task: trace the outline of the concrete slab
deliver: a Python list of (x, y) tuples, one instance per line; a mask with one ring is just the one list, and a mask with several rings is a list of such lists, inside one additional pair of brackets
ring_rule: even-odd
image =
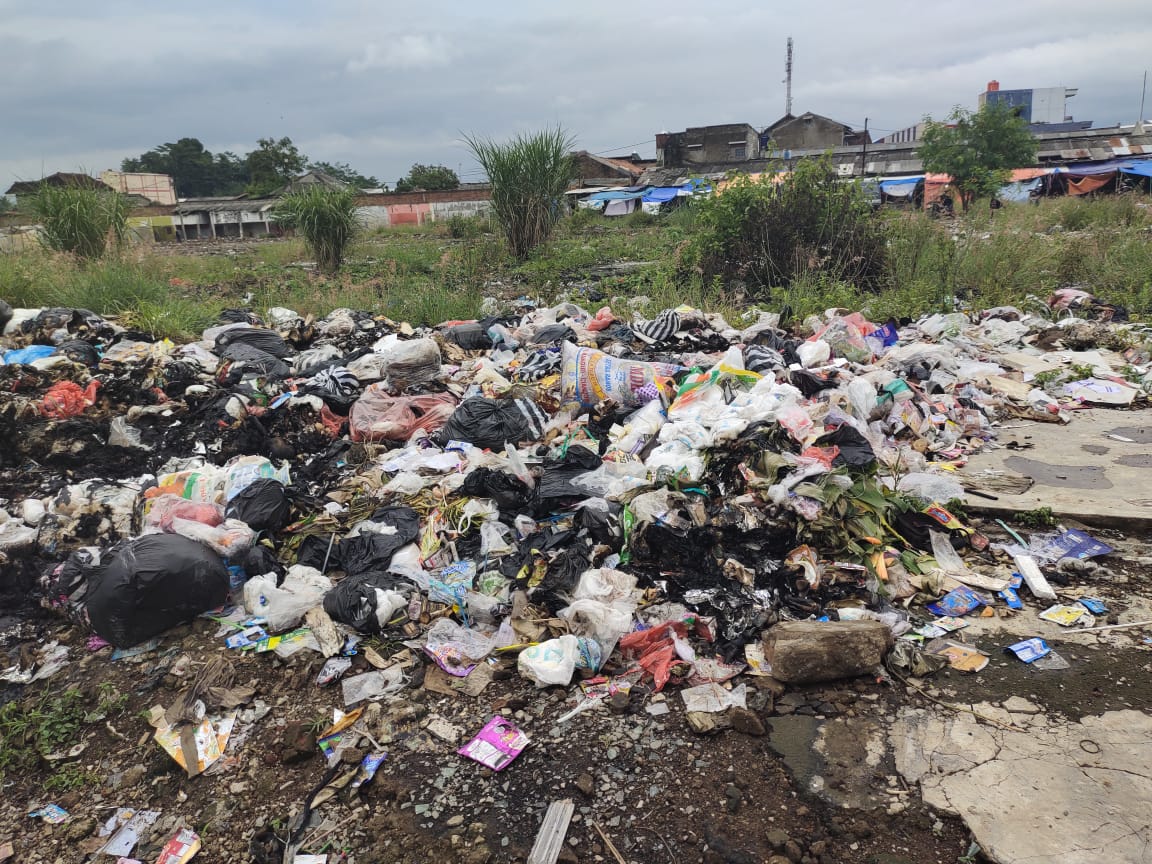
[(1152, 410), (1123, 411), (1091, 408), (1077, 413), (1070, 424), (1008, 422), (999, 430), (998, 447), (973, 455), (959, 475), (963, 483), (978, 483), (989, 471), (1030, 477), (1034, 482), (1026, 492), (994, 491), (997, 501), (969, 496), (972, 509), (1000, 517), (1041, 507), (1050, 507), (1055, 514), (1089, 524), (1134, 528), (1152, 528)]
[(1152, 861), (1152, 717), (1138, 711), (1115, 711), (1069, 723), (1032, 710), (1034, 705), (1017, 712), (979, 703), (972, 708), (1019, 731), (982, 723), (970, 714), (948, 715), (925, 709), (905, 709), (891, 728), (890, 738), (898, 770), (910, 783), (919, 783), (925, 803), (962, 817), (989, 858), (999, 864), (1092, 864)]

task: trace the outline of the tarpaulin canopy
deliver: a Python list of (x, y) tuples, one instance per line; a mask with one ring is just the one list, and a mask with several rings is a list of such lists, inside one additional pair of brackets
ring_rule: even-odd
[(918, 176), (904, 177), (891, 179), (881, 180), (880, 185), (880, 190), (885, 194), (894, 197), (911, 197), (920, 183), (924, 178), (923, 174)]
[(1031, 193), (1039, 187), (1042, 181), (1042, 177), (1037, 177), (1033, 179), (1005, 184), (998, 189), (997, 197), (1006, 202), (1028, 202)]
[(637, 199), (643, 197), (644, 191), (638, 191), (619, 189), (594, 193), (584, 200), (593, 201), (623, 201)]
[(643, 202), (648, 203), (664, 203), (675, 199), (682, 191), (680, 187), (654, 187), (647, 190), (642, 197)]
[(1152, 160), (1145, 160), (1147, 161), (1134, 162), (1124, 166), (1119, 169), (1122, 173), (1133, 175), (1147, 177), (1152, 177)]
[(1109, 183), (1116, 173), (1116, 168), (1106, 174), (1099, 174), (1079, 177), (1071, 176), (1068, 180), (1068, 194), (1074, 196), (1084, 195), (1096, 191)]

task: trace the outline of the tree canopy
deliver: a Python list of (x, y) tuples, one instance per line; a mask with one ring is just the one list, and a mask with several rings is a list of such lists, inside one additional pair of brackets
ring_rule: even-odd
[(360, 174), (347, 163), (341, 162), (332, 163), (324, 161), (308, 163), (308, 170), (320, 171), (330, 175), (358, 189), (366, 189), (379, 188), (381, 185), (379, 180), (373, 176)]
[(172, 142), (162, 144), (138, 156), (124, 159), (121, 164), (121, 171), (167, 174), (173, 178), (177, 195), (182, 198), (237, 195), (246, 193), (254, 197), (265, 196), (284, 186), (307, 168), (326, 172), (358, 188), (374, 188), (380, 185), (376, 178), (360, 174), (346, 163), (310, 162), (288, 137), (259, 139), (256, 148), (241, 157), (228, 151), (212, 154), (198, 138), (185, 137)]
[(455, 171), (447, 167), (439, 165), (432, 165), (414, 164), (406, 176), (397, 181), (395, 192), (406, 192), (418, 190), (430, 191), (451, 190), (458, 188), (460, 184), (459, 178)]
[(245, 191), (252, 197), (260, 197), (268, 195), (287, 184), (291, 179), (302, 172), (308, 160), (287, 136), (280, 139), (264, 138), (258, 139), (257, 148), (247, 154), (246, 163), (248, 169), (249, 181)]
[(1008, 105), (987, 104), (975, 113), (957, 106), (943, 124), (928, 117), (917, 152), (927, 172), (949, 174), (965, 208), (978, 196), (991, 196), (1009, 179), (1011, 169), (1031, 166), (1036, 159), (1036, 143), (1024, 121)]

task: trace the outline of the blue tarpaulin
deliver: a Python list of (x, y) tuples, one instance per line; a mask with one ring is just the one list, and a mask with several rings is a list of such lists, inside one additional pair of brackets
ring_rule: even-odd
[(646, 203), (664, 203), (675, 199), (681, 191), (681, 187), (654, 187), (647, 190), (643, 195), (642, 200)]
[(644, 195), (643, 191), (611, 190), (592, 194), (585, 199), (588, 201), (603, 201), (632, 200), (640, 198)]
[(908, 197), (913, 195), (918, 184), (925, 178), (922, 174), (921, 176), (906, 177), (883, 180), (880, 181), (880, 189), (884, 194), (896, 197)]
[(1146, 177), (1152, 177), (1152, 159), (1147, 161), (1133, 162), (1119, 168), (1123, 173)]

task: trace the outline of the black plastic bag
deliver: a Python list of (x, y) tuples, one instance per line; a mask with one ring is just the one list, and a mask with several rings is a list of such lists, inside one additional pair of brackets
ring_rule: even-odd
[(446, 340), (455, 344), (466, 351), (479, 350), (487, 350), (493, 346), (492, 340), (482, 325), (478, 323), (466, 323), (447, 328), (443, 333)]
[(793, 369), (788, 372), (788, 382), (799, 389), (806, 398), (811, 398), (823, 390), (835, 388), (839, 386), (834, 372), (825, 377), (807, 370)]
[(400, 586), (408, 586), (398, 577), (381, 571), (370, 571), (347, 577), (326, 594), (322, 606), (332, 619), (349, 626), (361, 633), (376, 634), (383, 628), (377, 615), (379, 598), (378, 591), (395, 590)]
[(252, 482), (233, 497), (228, 503), (225, 512), (227, 518), (239, 519), (256, 531), (276, 531), (287, 525), (290, 517), (290, 504), (284, 486), (280, 481), (269, 478), (261, 478)]
[(109, 562), (92, 575), (87, 596), (88, 619), (95, 633), (116, 647), (127, 648), (139, 644), (224, 603), (229, 591), (229, 575), (219, 555), (200, 543), (178, 535), (154, 533), (126, 543), (114, 552)]
[(275, 573), (278, 583), (282, 582), (286, 569), (277, 558), (274, 550), (262, 543), (257, 543), (246, 552), (240, 560), (232, 559), (233, 563), (239, 564), (248, 578)]
[(528, 399), (495, 400), (479, 397), (469, 399), (460, 404), (442, 428), (436, 433), (435, 440), (442, 445), (452, 440), (466, 441), (484, 449), (502, 450), (506, 443), (519, 443), (526, 440), (534, 441), (543, 437), (543, 428), (549, 420), (534, 402)]
[(287, 378), (291, 373), (290, 366), (278, 357), (246, 343), (234, 343), (222, 349), (220, 356), (224, 359), (241, 365), (245, 369), (249, 369), (277, 380)]
[(823, 447), (834, 445), (839, 448), (839, 452), (833, 461), (835, 467), (846, 466), (859, 469), (865, 469), (875, 464), (876, 458), (873, 448), (866, 438), (853, 427), (845, 423), (832, 432), (826, 434), (817, 439), (816, 446)]
[(57, 348), (58, 353), (65, 355), (70, 361), (90, 367), (94, 367), (98, 365), (100, 358), (96, 348), (91, 344), (82, 340), (70, 340), (60, 344)]
[(528, 344), (535, 345), (540, 345), (549, 344), (571, 340), (575, 342), (575, 335), (571, 328), (564, 324), (556, 324), (543, 327), (538, 330), (529, 341)]
[(387, 571), (395, 552), (418, 539), (420, 524), (419, 516), (413, 509), (403, 506), (382, 507), (374, 512), (368, 521), (396, 529), (391, 533), (386, 534), (378, 531), (365, 531), (354, 537), (343, 540), (333, 552), (332, 558), (339, 563), (333, 564), (330, 560), (330, 566), (338, 566), (351, 576), (372, 571)]
[(338, 561), (339, 542), (334, 535), (308, 535), (303, 538), (297, 550), (297, 564), (325, 572), (327, 568), (326, 563), (331, 567), (333, 560)]
[(274, 331), (268, 329), (254, 328), (235, 328), (223, 331), (216, 336), (215, 342), (216, 354), (231, 346), (242, 344), (250, 346), (278, 358), (282, 359), (289, 356), (293, 353), (291, 349), (280, 335)]
[(461, 488), (461, 494), (468, 497), (489, 498), (495, 502), (499, 510), (520, 512), (528, 506), (532, 494), (525, 483), (513, 474), (485, 467), (479, 467), (467, 474)]

